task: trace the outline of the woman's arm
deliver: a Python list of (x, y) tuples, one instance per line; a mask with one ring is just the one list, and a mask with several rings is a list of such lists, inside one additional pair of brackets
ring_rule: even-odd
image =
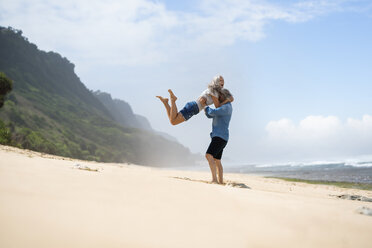
[(216, 97), (212, 95), (210, 95), (212, 98), (215, 108), (217, 108), (221, 106), (221, 102), (220, 104), (218, 97)]
[(227, 103), (228, 102), (233, 102), (234, 100), (233, 96), (231, 96), (231, 98), (226, 99), (220, 104), (221, 106)]

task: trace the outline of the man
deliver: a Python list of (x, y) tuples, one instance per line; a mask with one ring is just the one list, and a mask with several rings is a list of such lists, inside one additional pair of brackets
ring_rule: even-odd
[[(232, 106), (230, 101), (224, 101), (227, 99), (233, 99), (231, 93), (226, 89), (222, 89), (219, 98), (220, 103), (227, 102), (219, 108), (213, 109), (207, 106), (205, 109), (205, 113), (208, 118), (213, 118), (212, 127), (212, 131), (210, 135), (212, 139), (205, 156), (208, 161), (211, 170), (212, 176), (212, 183), (216, 183), (223, 184), (223, 170), (221, 162), (222, 153), (228, 141), (229, 137), (229, 124), (231, 119), (232, 111)], [(218, 181), (217, 178), (217, 173), (218, 175)]]

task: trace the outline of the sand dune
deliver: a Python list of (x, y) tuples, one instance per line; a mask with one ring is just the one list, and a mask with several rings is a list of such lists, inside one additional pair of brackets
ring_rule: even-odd
[(372, 247), (372, 216), (361, 215), (356, 211), (362, 207), (372, 208), (372, 203), (340, 199), (333, 196), (343, 194), (355, 194), (372, 198), (372, 191), (345, 189), (330, 186), (312, 185), (288, 182), (249, 175), (233, 174), (225, 175), (227, 185), (208, 184), (210, 173), (158, 169), (124, 164), (105, 164), (67, 159), (4, 146), (0, 146), (0, 247), (146, 247), (214, 247)]

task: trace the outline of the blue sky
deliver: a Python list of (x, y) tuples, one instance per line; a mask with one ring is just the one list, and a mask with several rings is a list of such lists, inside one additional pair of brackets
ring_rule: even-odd
[(44, 50), (53, 50), (65, 56), (76, 65), (76, 72), (86, 86), (91, 89), (109, 92), (115, 97), (128, 101), (136, 112), (147, 117), (155, 129), (170, 133), (194, 152), (204, 153), (208, 145), (211, 123), (201, 113), (188, 122), (175, 127), (170, 125), (161, 104), (154, 96), (159, 94), (166, 96), (168, 88), (172, 88), (179, 98), (178, 105), (180, 109), (187, 101), (195, 100), (216, 73), (225, 76), (226, 86), (235, 95), (234, 112), (231, 124), (231, 139), (225, 153), (227, 163), (255, 163), (287, 161), (332, 160), (354, 158), (372, 153), (372, 69), (372, 5), (371, 1), (343, 0), (299, 1), (251, 1), (247, 0), (155, 1), (146, 0), (74, 1), (30, 1), (4, 1), (0, 2), (0, 25), (12, 27), (23, 30), (25, 36)]
[(273, 23), (267, 30), (268, 36), (262, 41), (246, 46), (243, 43), (239, 49), (246, 50), (255, 60), (254, 81), (260, 82), (257, 86), (258, 98), (267, 100), (272, 99), (276, 107), (274, 111), (269, 104), (262, 102), (263, 112), (275, 119), (284, 115), (293, 118), (298, 119), (311, 114), (328, 115), (336, 115), (343, 118), (350, 117), (357, 117), (370, 111), (372, 83), (372, 74), (371, 65), (372, 51), (371, 47), (372, 35), (370, 31), (372, 24), (372, 18), (355, 13), (349, 14), (342, 13), (321, 17), (310, 22), (299, 24)]

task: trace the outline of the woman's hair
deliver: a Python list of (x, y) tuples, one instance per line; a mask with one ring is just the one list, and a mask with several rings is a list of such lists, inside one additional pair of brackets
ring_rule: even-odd
[(227, 99), (232, 97), (232, 95), (230, 91), (228, 89), (224, 88), (222, 89), (220, 89), (219, 92), (219, 98), (220, 102), (222, 102)]
[(221, 89), (220, 80), (221, 82), (221, 77), (222, 77), (221, 75), (217, 75), (217, 77), (216, 75), (208, 85), (208, 88), (211, 93), (215, 95), (219, 94), (219, 92)]

